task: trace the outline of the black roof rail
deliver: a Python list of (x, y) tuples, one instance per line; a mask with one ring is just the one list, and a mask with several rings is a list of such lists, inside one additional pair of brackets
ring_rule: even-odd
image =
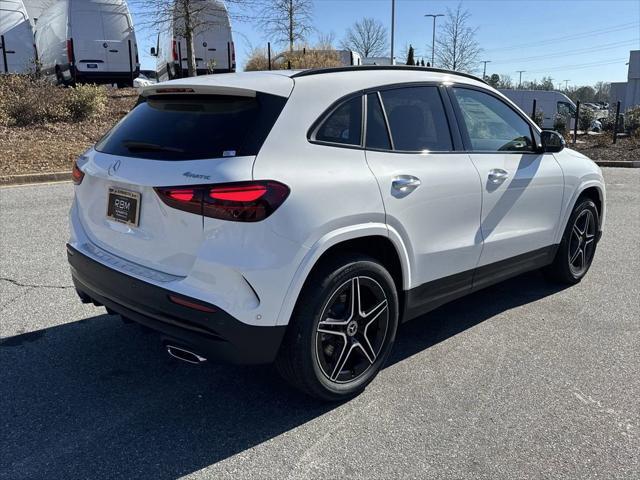
[(376, 70), (394, 70), (421, 71), (430, 72), (451, 74), (465, 77), (482, 82), (487, 84), (487, 82), (476, 76), (466, 73), (451, 70), (428, 67), (422, 67), (406, 65), (362, 65), (358, 66), (330, 67), (322, 68), (308, 69), (294, 74), (290, 78), (297, 78), (307, 76), (342, 72)]

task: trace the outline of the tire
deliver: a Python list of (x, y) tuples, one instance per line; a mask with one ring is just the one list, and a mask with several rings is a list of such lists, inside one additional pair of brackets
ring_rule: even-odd
[(553, 263), (543, 269), (545, 276), (552, 281), (571, 285), (579, 283), (588, 271), (594, 258), (598, 240), (599, 216), (597, 208), (593, 201), (587, 198), (579, 198), (568, 222)]
[[(295, 387), (312, 396), (327, 401), (342, 401), (356, 396), (372, 381), (386, 361), (392, 349), (397, 331), (399, 311), (397, 291), (392, 277), (382, 265), (369, 256), (340, 256), (318, 268), (307, 281), (299, 297), (276, 362), (276, 367), (283, 378)], [(353, 303), (361, 305), (359, 309), (353, 309)], [(361, 293), (354, 300), (353, 291)]]

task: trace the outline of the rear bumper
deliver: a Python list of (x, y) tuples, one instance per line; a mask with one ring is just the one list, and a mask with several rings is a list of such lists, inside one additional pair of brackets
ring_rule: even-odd
[(95, 72), (80, 70), (72, 66), (72, 76), (76, 81), (81, 82), (101, 84), (122, 83), (132, 83), (133, 80), (139, 76), (139, 70), (137, 67), (133, 72), (127, 71), (122, 72), (104, 71), (95, 71)]
[(168, 296), (174, 292), (150, 284), (107, 267), (83, 254), (68, 244), (67, 252), (74, 284), (80, 295), (87, 297), (121, 315), (162, 333), (175, 345), (183, 347), (208, 359), (237, 364), (259, 364), (270, 363), (274, 361), (285, 332), (286, 326), (263, 327), (248, 325), (234, 318), (217, 307), (205, 304), (197, 300), (187, 299), (216, 310), (211, 314), (173, 303)]

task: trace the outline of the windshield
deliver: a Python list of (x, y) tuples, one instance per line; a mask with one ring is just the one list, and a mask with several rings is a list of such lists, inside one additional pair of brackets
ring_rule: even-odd
[(287, 99), (277, 96), (259, 93), (254, 97), (225, 96), (217, 95), (176, 95), (142, 98), (137, 106), (97, 143), (96, 150), (105, 153), (124, 156), (162, 160), (185, 160), (256, 155), (281, 112)]

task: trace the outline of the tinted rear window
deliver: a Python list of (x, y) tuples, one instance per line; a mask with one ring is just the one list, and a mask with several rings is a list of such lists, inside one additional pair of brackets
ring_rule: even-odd
[(184, 160), (252, 155), (257, 154), (286, 103), (286, 98), (258, 93), (256, 97), (221, 96), (215, 95), (179, 95), (145, 98), (96, 145), (96, 150), (105, 153), (124, 156), (162, 160)]

